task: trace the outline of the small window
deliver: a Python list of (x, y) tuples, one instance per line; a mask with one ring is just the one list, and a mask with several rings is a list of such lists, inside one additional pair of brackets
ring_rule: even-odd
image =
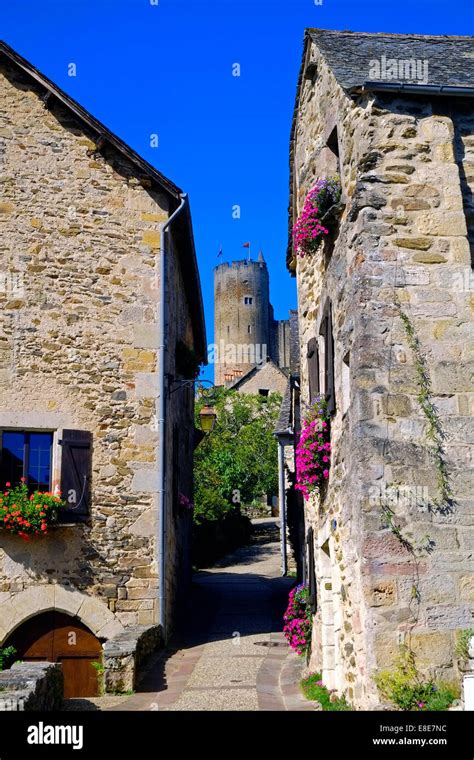
[(338, 130), (336, 125), (331, 132), (328, 139), (326, 144), (332, 154), (332, 158), (331, 162), (332, 166), (331, 170), (339, 175), (341, 174), (340, 163), (340, 154), (339, 147)]
[(253, 301), (253, 297), (249, 296), (245, 296), (247, 297), (244, 297), (244, 304), (247, 305), (252, 305)]
[(250, 333), (252, 332), (251, 325), (248, 325), (248, 334), (252, 334)]
[(260, 396), (267, 398), (269, 395), (269, 389), (259, 389), (258, 393), (259, 393)]
[(37, 490), (44, 491), (51, 491), (53, 432), (3, 431), (1, 435), (1, 446), (0, 482), (2, 486), (9, 481), (14, 487), (20, 483), (21, 478), (25, 478), (30, 492)]
[(327, 141), (327, 145), (336, 157), (339, 158), (339, 149), (338, 136), (337, 125), (332, 131)]

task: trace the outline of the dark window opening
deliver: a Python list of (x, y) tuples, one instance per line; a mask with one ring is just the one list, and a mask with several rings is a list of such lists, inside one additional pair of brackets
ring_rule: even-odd
[(3, 431), (1, 435), (2, 441), (0, 472), (0, 480), (3, 488), (6, 482), (10, 482), (15, 487), (21, 482), (21, 478), (25, 478), (29, 491), (50, 491), (52, 487), (52, 456), (53, 432)]
[(331, 132), (328, 139), (326, 144), (332, 154), (331, 167), (331, 173), (337, 174), (341, 177), (340, 156), (338, 134), (337, 125)]
[(339, 159), (339, 149), (338, 138), (337, 125), (331, 132), (329, 137), (327, 141), (327, 145), (337, 158)]
[(244, 297), (244, 304), (247, 305), (252, 305), (253, 301), (253, 297), (252, 297), (246, 296), (248, 297)]
[(252, 334), (250, 333), (252, 332), (251, 325), (248, 325), (248, 334)]
[(269, 389), (259, 389), (258, 393), (259, 393), (260, 396), (267, 398), (269, 395)]

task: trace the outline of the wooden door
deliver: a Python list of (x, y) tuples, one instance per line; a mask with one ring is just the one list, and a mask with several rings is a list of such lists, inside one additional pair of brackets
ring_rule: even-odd
[(98, 661), (91, 658), (83, 658), (73, 657), (67, 658), (65, 657), (60, 659), (62, 669), (64, 677), (64, 699), (72, 698), (98, 696), (98, 678), (96, 669), (93, 667), (93, 663)]
[(4, 646), (14, 646), (17, 652), (17, 658), (24, 661), (41, 661), (60, 662), (64, 677), (64, 698), (98, 696), (98, 674), (92, 663), (100, 662), (101, 652), (101, 645), (98, 639), (78, 620), (63, 613), (52, 611), (35, 616), (27, 621), (15, 631)]

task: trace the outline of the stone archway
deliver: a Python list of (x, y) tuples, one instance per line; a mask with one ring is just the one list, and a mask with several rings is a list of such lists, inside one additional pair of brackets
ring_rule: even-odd
[(43, 612), (54, 611), (67, 614), (83, 623), (98, 639), (105, 641), (124, 631), (124, 627), (108, 608), (104, 602), (97, 598), (85, 594), (71, 587), (65, 587), (58, 584), (46, 584), (29, 588), (21, 592), (11, 595), (0, 604), (0, 644), (6, 640), (18, 627), (32, 617)]
[(13, 646), (17, 658), (25, 662), (49, 662), (60, 663), (64, 679), (64, 695), (65, 699), (81, 697), (94, 697), (99, 695), (99, 670), (96, 666), (101, 663), (102, 646), (98, 638), (79, 620), (63, 612), (49, 611), (34, 615), (17, 627), (5, 642), (5, 647)]

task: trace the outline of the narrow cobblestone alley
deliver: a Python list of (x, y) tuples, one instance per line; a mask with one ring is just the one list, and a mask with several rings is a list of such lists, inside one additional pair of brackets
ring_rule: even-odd
[(272, 519), (254, 521), (254, 535), (251, 544), (225, 557), (212, 568), (196, 573), (184, 621), (169, 648), (154, 655), (136, 693), (129, 697), (104, 697), (93, 700), (72, 700), (67, 709), (149, 710), (314, 710), (313, 705), (301, 696), (299, 688), (301, 661), (289, 648), (282, 633), (282, 617), (293, 579), (281, 577), (277, 520)]

